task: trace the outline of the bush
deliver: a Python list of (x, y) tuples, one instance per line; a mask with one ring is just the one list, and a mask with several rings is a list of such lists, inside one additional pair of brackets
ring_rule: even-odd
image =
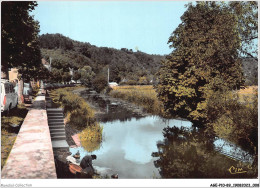
[(40, 87), (39, 88), (36, 84), (33, 88), (32, 86), (32, 95), (35, 96), (36, 96), (39, 91)]
[(242, 100), (240, 96), (236, 93), (235, 94), (231, 92), (226, 93), (216, 92), (210, 99), (207, 104), (207, 116), (209, 117), (210, 123), (208, 123), (208, 127), (212, 127), (217, 136), (227, 139), (241, 146), (248, 151), (253, 154), (257, 154), (258, 143), (257, 142), (258, 112), (258, 104), (257, 93), (246, 97)]
[(137, 85), (137, 81), (134, 80), (130, 80), (126, 82), (125, 81), (125, 85)]
[(95, 90), (99, 93), (103, 90), (108, 86), (107, 79), (104, 75), (97, 75), (94, 79), (92, 83), (92, 85), (94, 89)]
[(100, 148), (101, 143), (102, 141), (102, 137), (103, 127), (98, 124), (95, 125), (90, 127), (88, 127), (81, 132), (80, 134), (80, 138), (81, 144), (84, 148), (86, 150), (89, 152), (92, 152)]
[(71, 112), (75, 110), (76, 109), (80, 109), (80, 105), (82, 101), (83, 102), (77, 95), (67, 92), (60, 95), (60, 101), (61, 101), (64, 108), (64, 111), (67, 115), (68, 112)]
[(67, 118), (69, 123), (73, 126), (78, 127), (76, 128), (81, 128), (95, 124), (94, 110), (90, 108), (90, 107), (85, 100), (77, 95), (70, 92), (71, 88), (61, 88), (53, 91), (52, 91), (51, 95), (54, 101), (55, 103), (55, 101), (61, 105), (64, 109), (64, 112)]

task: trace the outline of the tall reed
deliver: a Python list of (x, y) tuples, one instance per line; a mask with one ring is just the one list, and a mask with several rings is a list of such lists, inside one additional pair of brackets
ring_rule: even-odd
[(157, 95), (155, 89), (153, 89), (153, 86), (118, 86), (113, 88), (113, 90), (108, 94), (111, 96), (116, 98), (120, 98), (140, 106), (144, 108), (146, 111), (155, 115), (164, 115), (163, 106), (163, 104), (158, 100)]

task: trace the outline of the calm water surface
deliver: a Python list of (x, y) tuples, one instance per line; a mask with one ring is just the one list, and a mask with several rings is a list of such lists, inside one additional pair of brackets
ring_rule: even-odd
[[(83, 147), (74, 148), (70, 148), (70, 150), (73, 154), (80, 150), (81, 155), (81, 159), (88, 154), (96, 154), (98, 159), (93, 161), (93, 165), (101, 175), (106, 175), (119, 174), (119, 178), (142, 178), (140, 179), (149, 178), (160, 178), (160, 175), (153, 162), (159, 158), (151, 156), (152, 153), (158, 151), (157, 143), (163, 141), (164, 137), (162, 133), (164, 128), (168, 126), (171, 127), (175, 126), (179, 128), (183, 127), (187, 129), (193, 129), (191, 122), (184, 120), (176, 119), (166, 120), (157, 116), (149, 116), (143, 117), (143, 115), (136, 113), (132, 110), (125, 108), (125, 104), (118, 102), (112, 102), (107, 98), (101, 97), (98, 95), (84, 92), (80, 94), (88, 101), (96, 101), (99, 109), (102, 113), (98, 118), (103, 128), (103, 140), (99, 149), (90, 153), (86, 151)], [(252, 160), (248, 154), (237, 147), (221, 139), (217, 139), (214, 143), (216, 149), (223, 153), (227, 153), (232, 156), (236, 156), (238, 158), (242, 158), (241, 153), (247, 157), (246, 160), (248, 161)]]
[[(96, 166), (97, 170), (105, 174), (109, 174), (118, 173), (120, 178), (151, 178), (160, 177), (158, 170), (154, 165), (154, 161), (156, 158), (151, 156), (152, 152), (157, 151), (157, 142), (163, 140), (162, 132), (164, 127), (169, 126), (184, 126), (190, 129), (192, 125), (189, 121), (175, 120), (164, 121), (164, 120), (157, 116), (150, 116), (139, 119), (133, 118), (129, 121), (121, 121), (117, 120), (110, 122), (102, 123), (103, 127), (103, 141), (101, 146), (99, 150), (92, 152), (97, 155), (97, 160), (93, 161), (94, 166)], [(79, 148), (71, 148), (70, 151), (74, 154), (79, 150), (82, 157), (89, 153), (81, 147)]]

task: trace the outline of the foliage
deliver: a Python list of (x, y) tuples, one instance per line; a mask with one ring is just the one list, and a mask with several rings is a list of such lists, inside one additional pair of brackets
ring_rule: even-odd
[(40, 89), (40, 87), (36, 85), (32, 87), (32, 96), (35, 97), (36, 97)]
[(257, 46), (258, 46), (257, 42), (258, 36), (258, 2), (256, 1), (234, 1), (228, 3), (229, 7), (232, 12), (236, 17), (239, 30), (239, 34), (241, 39), (242, 44), (239, 49), (241, 54), (247, 57), (254, 58), (257, 62), (258, 60), (258, 51)]
[[(254, 170), (249, 167), (247, 163), (242, 163), (231, 159), (215, 151), (214, 152), (212, 140), (208, 139), (206, 135), (202, 132), (198, 132), (194, 130), (190, 132), (183, 128), (171, 127), (166, 127), (163, 132), (165, 139), (164, 141), (157, 144), (158, 152), (154, 152), (152, 155), (160, 158), (155, 161), (155, 166), (158, 168), (160, 173), (163, 178), (249, 178), (256, 177), (257, 175)], [(233, 166), (241, 168), (247, 171), (247, 173), (235, 174), (231, 174), (228, 169)]]
[(92, 85), (94, 89), (95, 90), (100, 93), (102, 91), (106, 88), (108, 87), (107, 79), (104, 75), (100, 74), (98, 75), (93, 79), (92, 84)]
[(37, 2), (33, 1), (29, 2), (9, 2), (5, 1), (7, 2), (2, 2), (1, 11), (1, 29), (2, 51), (1, 55), (2, 69), (3, 71), (7, 72), (8, 68), (12, 68), (15, 67), (19, 69), (19, 73), (21, 73), (23, 78), (28, 79), (39, 76), (38, 69), (42, 67), (41, 61), (41, 57), (38, 39), (39, 27), (39, 23), (31, 16), (28, 14), (37, 7)]
[(85, 86), (90, 87), (92, 85), (92, 81), (95, 75), (95, 73), (93, 72), (91, 67), (89, 66), (84, 66), (84, 67), (78, 70), (81, 79), (80, 80)]
[(95, 123), (94, 111), (87, 103), (84, 99), (75, 94), (71, 93), (72, 88), (59, 88), (61, 89), (52, 90), (51, 95), (50, 95), (53, 99), (54, 101), (59, 102), (64, 109), (64, 112), (66, 115), (69, 123), (76, 128), (80, 129), (85, 127), (94, 125)]
[(164, 104), (165, 110), (172, 115), (187, 118), (196, 124), (205, 124), (208, 120), (205, 110), (206, 105), (205, 100), (209, 97), (210, 93), (220, 90), (239, 88), (243, 83), (243, 79), (240, 60), (239, 60), (237, 51), (240, 46), (240, 41), (238, 33), (236, 18), (225, 6), (218, 5), (214, 2), (199, 2), (195, 5), (189, 4), (187, 10), (181, 18), (182, 22), (169, 38), (170, 47), (174, 48), (173, 52), (162, 62), (162, 66), (159, 72), (159, 76), (160, 82), (157, 88), (159, 98)]
[(102, 139), (102, 137), (103, 127), (98, 124), (95, 125), (90, 127), (85, 128), (80, 134), (80, 140), (81, 144), (87, 152), (92, 152), (99, 149), (101, 145)]
[(116, 86), (118, 87), (114, 87), (112, 91), (108, 94), (111, 96), (116, 98), (120, 98), (125, 100), (136, 104), (141, 106), (145, 109), (150, 113), (160, 115), (164, 115), (162, 103), (158, 100), (157, 95), (154, 89), (153, 90), (153, 86)]
[(137, 81), (133, 80), (127, 80), (129, 81), (121, 82), (120, 85), (137, 85)]
[(258, 152), (258, 136), (257, 132), (258, 126), (258, 105), (257, 90), (250, 95), (245, 97), (245, 94), (242, 95), (237, 93), (233, 93), (229, 92), (225, 93), (216, 92), (208, 99), (207, 106), (207, 115), (211, 121), (208, 126), (212, 126), (214, 131), (219, 137), (227, 139), (241, 146), (247, 150), (252, 154), (256, 155)]
[(50, 76), (49, 81), (50, 79), (50, 81), (55, 83), (60, 82), (58, 83), (62, 82), (66, 83), (71, 81), (72, 76), (71, 76), (69, 72), (64, 72), (63, 69), (59, 69), (54, 67), (51, 69)]
[(258, 85), (258, 65), (257, 61), (256, 61), (252, 58), (244, 58), (242, 59), (243, 69), (243, 73), (245, 77), (245, 85), (247, 86)]
[[(102, 47), (97, 47), (88, 43), (77, 42), (70, 39), (59, 34), (47, 34), (40, 36), (40, 40), (41, 50), (43, 56), (48, 62), (50, 57), (52, 57), (54, 63), (53, 66), (59, 69), (67, 67), (75, 68), (75, 70), (81, 69), (85, 66), (90, 66), (95, 74), (107, 74), (108, 67), (110, 70), (110, 81), (114, 81), (118, 83), (124, 79), (138, 81), (140, 77), (145, 76), (147, 77), (152, 76), (158, 71), (160, 64), (160, 60), (164, 57), (159, 55), (151, 55), (141, 52), (134, 52), (130, 50), (126, 49), (117, 50), (112, 48)], [(59, 45), (65, 41), (70, 44), (70, 48), (67, 48), (63, 45)], [(55, 62), (60, 62), (58, 67)]]
[(103, 127), (99, 124), (97, 123), (94, 115), (95, 111), (89, 106), (85, 100), (77, 95), (72, 93), (73, 88), (61, 88), (52, 91), (51, 94), (54, 100), (60, 101), (69, 124), (78, 130), (82, 130), (80, 134), (80, 138), (81, 144), (88, 152), (92, 152), (98, 149), (99, 149), (100, 145), (102, 141), (102, 137)]
[(81, 78), (81, 74), (77, 71), (75, 72), (74, 73), (72, 79), (76, 81), (80, 79)]
[(39, 37), (41, 48), (54, 49), (58, 48), (66, 50), (71, 50), (73, 48), (73, 44), (71, 40), (71, 39), (60, 34), (54, 34), (52, 35), (48, 34), (44, 34)]
[(62, 80), (62, 71), (56, 68), (52, 68), (51, 71), (51, 80), (57, 83), (57, 82), (61, 82)]
[(63, 72), (62, 79), (63, 82), (68, 83), (70, 80), (71, 82), (71, 76), (69, 72)]
[(144, 76), (142, 77), (140, 77), (138, 83), (141, 85), (147, 85), (149, 83), (146, 77)]

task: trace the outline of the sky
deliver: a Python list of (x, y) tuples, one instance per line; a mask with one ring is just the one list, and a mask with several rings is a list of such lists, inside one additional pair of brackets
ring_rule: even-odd
[(125, 48), (136, 50), (136, 49), (149, 54), (158, 54), (163, 55), (168, 54), (172, 51), (167, 43), (171, 34), (178, 26), (181, 22), (180, 18), (187, 9), (183, 6), (189, 2), (181, 1), (39, 1), (37, 6), (31, 14), (35, 16), (33, 17), (40, 22), (40, 34), (50, 34), (59, 33), (72, 39), (82, 42), (88, 42), (99, 47), (110, 47), (118, 49)]

